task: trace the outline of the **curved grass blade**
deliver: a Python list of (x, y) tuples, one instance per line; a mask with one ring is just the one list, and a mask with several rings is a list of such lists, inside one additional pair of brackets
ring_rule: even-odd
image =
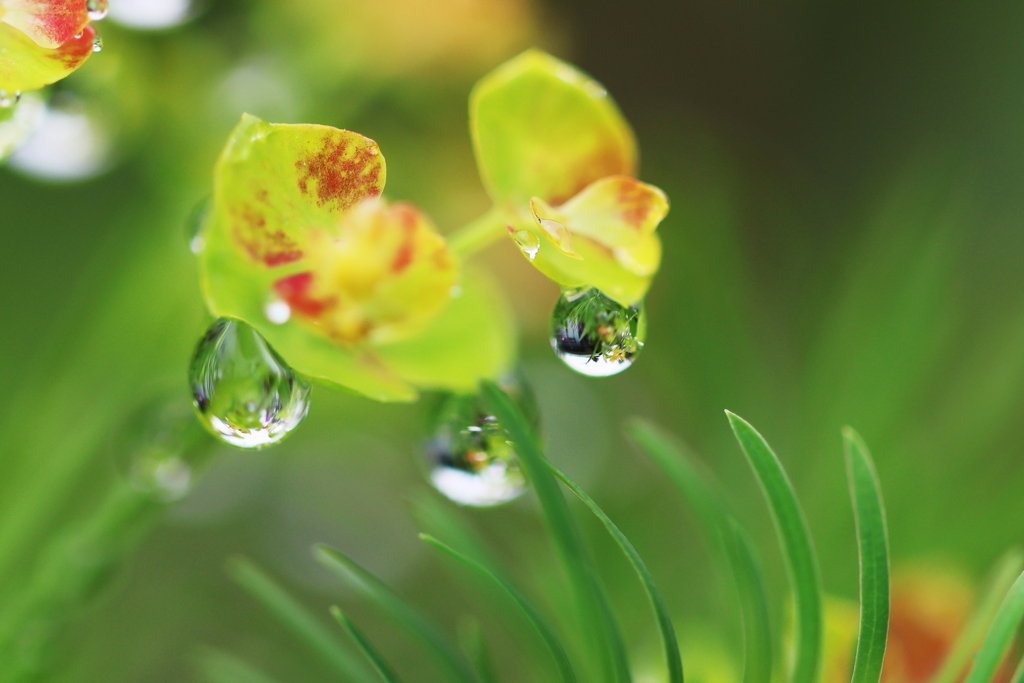
[(531, 483), (540, 501), (546, 524), (575, 598), (581, 623), (589, 638), (592, 659), (602, 662), (599, 673), (618, 683), (629, 683), (631, 679), (623, 642), (608, 601), (588, 555), (580, 533), (558, 484), (546, 465), (546, 459), (528, 422), (514, 402), (491, 381), (483, 381), (481, 387), (485, 404), (507, 431), (515, 445), (520, 464)]
[(636, 443), (666, 474), (692, 506), (709, 536), (720, 541), (732, 573), (741, 610), (744, 636), (744, 682), (749, 683), (766, 683), (770, 680), (773, 660), (770, 619), (763, 574), (752, 544), (729, 511), (727, 503), (714, 485), (709, 474), (703, 471), (694, 458), (661, 429), (643, 420), (633, 419), (627, 427), (627, 432)]
[(449, 675), (448, 681), (466, 683), (478, 683), (477, 678), (465, 660), (436, 627), (398, 596), (385, 584), (346, 555), (325, 545), (317, 545), (314, 551), (315, 557), (319, 562), (353, 587), (380, 609), (388, 614), (425, 645), (429, 653)]
[(233, 580), (260, 602), (301, 642), (344, 680), (360, 683), (369, 683), (373, 680), (366, 668), (341, 645), (323, 625), (258, 567), (244, 558), (233, 558), (228, 564), (228, 571)]
[(575, 683), (576, 679), (574, 671), (562, 645), (542, 615), (516, 588), (483, 565), (453, 549), (440, 541), (426, 534), (420, 534), (421, 539), (439, 549), (499, 586), (517, 604), (543, 641), (553, 658), (563, 683)]
[(796, 641), (795, 662), (791, 678), (792, 683), (816, 683), (818, 679), (823, 636), (821, 583), (817, 562), (806, 521), (791, 484), (777, 457), (763, 438), (748, 422), (730, 412), (726, 411), (736, 437), (753, 469), (768, 503), (780, 541), (787, 570), (794, 595), (796, 623)]
[(683, 683), (683, 668), (675, 630), (663, 599), (648, 569), (640, 556), (627, 538), (589, 495), (550, 462), (545, 461), (549, 470), (587, 506), (602, 523), (619, 546), (641, 581), (655, 614), (665, 653), (669, 683)]
[(1011, 586), (995, 616), (980, 649), (974, 659), (974, 663), (964, 683), (987, 683), (992, 680), (1003, 658), (1011, 644), (1024, 618), (1024, 573), (1022, 573)]
[(337, 605), (330, 607), (330, 613), (346, 630), (380, 676), (387, 683), (401, 683), (401, 680), (366, 637), (342, 611)]
[(994, 618), (1004, 597), (1024, 568), (1024, 554), (1018, 549), (1011, 549), (1001, 557), (991, 575), (978, 606), (937, 673), (931, 683), (955, 683), (959, 680)]
[(879, 683), (886, 647), (890, 607), (889, 555), (886, 521), (880, 485), (870, 453), (860, 436), (850, 426), (843, 429), (843, 436), (850, 491), (853, 506), (858, 542), (860, 569), (860, 623), (851, 683)]

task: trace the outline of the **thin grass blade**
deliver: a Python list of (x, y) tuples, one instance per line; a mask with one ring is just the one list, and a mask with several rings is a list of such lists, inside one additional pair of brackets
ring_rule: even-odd
[(363, 664), (345, 649), (324, 625), (312, 615), (264, 572), (245, 558), (234, 558), (229, 562), (228, 571), (232, 579), (262, 604), (285, 627), (312, 652), (344, 680), (359, 683), (369, 683), (374, 680)]
[(357, 590), (382, 611), (389, 615), (425, 646), (428, 652), (449, 675), (448, 681), (466, 683), (478, 683), (478, 679), (464, 658), (436, 627), (397, 595), (385, 584), (346, 555), (325, 545), (318, 545), (313, 552), (317, 560), (336, 575)]
[(975, 657), (974, 663), (964, 683), (987, 683), (993, 679), (1002, 660), (1009, 648), (1024, 618), (1024, 574), (1021, 574), (1012, 585), (1001, 604), (994, 618), (980, 649)]
[(602, 523), (619, 546), (639, 578), (654, 611), (665, 654), (669, 683), (683, 683), (683, 668), (675, 630), (663, 599), (648, 569), (640, 556), (627, 538), (588, 494), (551, 463), (546, 461), (548, 469), (587, 506)]
[(382, 679), (387, 683), (401, 683), (401, 680), (368, 639), (342, 611), (338, 606), (331, 606), (330, 611), (331, 615), (342, 625)]
[(631, 679), (624, 645), (609, 602), (591, 562), (579, 530), (556, 480), (546, 466), (547, 461), (527, 420), (513, 401), (492, 382), (484, 381), (481, 385), (485, 404), (509, 433), (522, 467), (533, 486), (540, 501), (546, 524), (576, 600), (580, 621), (588, 636), (592, 658), (602, 663), (598, 671), (608, 680), (618, 683), (629, 683)]
[(879, 683), (886, 647), (890, 608), (889, 552), (886, 520), (880, 485), (870, 453), (860, 436), (849, 426), (843, 430), (844, 449), (858, 541), (860, 569), (860, 623), (851, 683)]
[(795, 601), (796, 632), (794, 666), (791, 678), (792, 683), (817, 683), (819, 674), (823, 633), (821, 582), (816, 558), (811, 541), (807, 523), (792, 486), (779, 460), (762, 436), (746, 421), (730, 412), (726, 411), (737, 440), (753, 469), (768, 503), (778, 534)]
[(947, 656), (940, 669), (933, 679), (931, 683), (955, 683), (961, 679), (964, 671), (989, 628), (1004, 598), (1017, 578), (1024, 569), (1024, 553), (1018, 549), (1011, 549), (1000, 558), (989, 579), (978, 606), (971, 618)]
[(763, 573), (752, 544), (729, 511), (727, 503), (714, 485), (711, 476), (703, 471), (694, 457), (662, 430), (646, 421), (635, 419), (627, 426), (627, 432), (640, 448), (663, 470), (693, 508), (710, 538), (719, 540), (731, 570), (741, 610), (744, 639), (744, 683), (766, 683), (770, 680), (773, 660), (770, 620)]
[(472, 617), (468, 617), (461, 622), (458, 629), (460, 645), (474, 666), (481, 683), (497, 683), (498, 678), (494, 668), (494, 664), (485, 639), (482, 628), (478, 620)]
[(576, 677), (570, 662), (561, 643), (547, 622), (537, 609), (511, 584), (483, 565), (453, 549), (440, 541), (426, 534), (420, 534), (421, 539), (439, 549), (500, 587), (517, 605), (534, 628), (551, 654), (563, 683), (575, 683)]

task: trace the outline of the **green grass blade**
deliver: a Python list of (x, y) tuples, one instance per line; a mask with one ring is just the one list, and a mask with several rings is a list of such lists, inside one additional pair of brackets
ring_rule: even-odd
[(959, 680), (991, 624), (1005, 595), (1024, 568), (1024, 554), (1018, 549), (1012, 549), (1001, 557), (991, 575), (978, 606), (967, 625), (962, 631), (939, 671), (932, 679), (932, 683), (955, 683)]
[(629, 683), (631, 679), (623, 642), (611, 611), (610, 605), (587, 553), (582, 537), (558, 484), (546, 465), (546, 459), (528, 422), (514, 402), (492, 382), (484, 381), (481, 385), (485, 403), (509, 434), (514, 444), (522, 468), (535, 490), (541, 505), (546, 524), (576, 601), (579, 620), (588, 637), (592, 658), (601, 663), (600, 672), (606, 679), (620, 683)]
[(449, 675), (447, 679), (452, 682), (478, 683), (477, 678), (463, 657), (436, 627), (398, 596), (386, 585), (343, 553), (323, 545), (317, 545), (314, 554), (319, 562), (354, 588), (384, 612), (388, 614), (425, 645), (428, 652)]
[(791, 681), (795, 683), (817, 683), (819, 673), (823, 634), (821, 583), (818, 567), (806, 521), (791, 484), (777, 457), (763, 438), (749, 423), (732, 413), (726, 411), (737, 440), (751, 465), (764, 493), (778, 533), (789, 578), (794, 593), (796, 624), (795, 658)]
[(260, 569), (245, 558), (235, 558), (229, 562), (228, 571), (233, 580), (260, 602), (284, 626), (302, 643), (345, 681), (354, 681), (358, 683), (369, 683), (373, 680), (366, 668), (338, 642), (326, 627)]
[(669, 683), (683, 683), (683, 668), (675, 630), (663, 599), (648, 569), (640, 556), (627, 538), (588, 494), (551, 463), (547, 462), (547, 466), (553, 474), (583, 502), (603, 524), (629, 561), (641, 582), (654, 611), (666, 658)]
[(561, 643), (547, 622), (537, 609), (512, 585), (500, 577), (490, 569), (426, 534), (420, 534), (420, 538), (486, 578), (498, 586), (515, 602), (539, 635), (553, 658), (563, 683), (575, 683), (576, 677), (570, 662)]
[(886, 647), (890, 607), (889, 553), (886, 520), (880, 485), (870, 453), (860, 436), (849, 426), (843, 430), (844, 446), (858, 541), (860, 568), (860, 623), (851, 683), (879, 683)]
[(1024, 574), (1021, 574), (1012, 585), (1001, 604), (994, 618), (980, 649), (974, 659), (973, 665), (964, 683), (988, 683), (994, 676), (1024, 619)]
[(763, 572), (751, 542), (730, 513), (726, 502), (714, 485), (709, 474), (705, 473), (691, 455), (661, 429), (645, 421), (634, 419), (629, 424), (626, 431), (639, 447), (663, 470), (693, 508), (709, 536), (720, 541), (732, 574), (741, 611), (744, 637), (744, 682), (749, 683), (766, 683), (770, 680), (773, 660), (770, 619)]
[(342, 611), (338, 606), (331, 606), (330, 611), (331, 615), (343, 626), (380, 676), (387, 683), (401, 683), (401, 680), (390, 666), (366, 637)]
[(498, 678), (495, 672), (493, 660), (488, 649), (481, 625), (477, 619), (470, 617), (461, 622), (458, 630), (460, 644), (467, 656), (473, 663), (481, 683), (497, 683)]
[(1024, 683), (1024, 658), (1022, 658), (1017, 667), (1011, 679), (1011, 683)]
[(277, 683), (277, 681), (243, 661), (231, 655), (215, 650), (206, 650), (198, 658), (198, 663), (204, 677), (211, 683)]

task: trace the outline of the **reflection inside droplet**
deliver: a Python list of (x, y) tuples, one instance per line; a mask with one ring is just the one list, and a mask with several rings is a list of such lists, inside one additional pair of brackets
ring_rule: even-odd
[(285, 302), (278, 299), (267, 304), (264, 309), (265, 317), (271, 322), (275, 324), (284, 324), (291, 318), (291, 307)]
[(87, 0), (87, 10), (90, 21), (99, 21), (105, 18), (109, 9), (107, 0)]
[(169, 28), (182, 24), (191, 18), (191, 0), (109, 0), (109, 18), (118, 23), (131, 28), (146, 30), (157, 30)]
[(523, 229), (515, 232), (512, 237), (516, 244), (527, 258), (532, 261), (536, 256), (540, 248), (540, 241), (538, 236), (531, 230)]
[(281, 441), (302, 421), (308, 410), (310, 389), (252, 327), (240, 321), (221, 318), (212, 325), (198, 344), (190, 368), (190, 381), (195, 409), (205, 425), (225, 443), (242, 448), (258, 448)]
[(645, 324), (640, 306), (624, 307), (593, 288), (564, 290), (552, 313), (550, 342), (557, 356), (570, 368), (587, 376), (600, 377), (615, 375), (629, 367), (642, 348), (645, 334)]

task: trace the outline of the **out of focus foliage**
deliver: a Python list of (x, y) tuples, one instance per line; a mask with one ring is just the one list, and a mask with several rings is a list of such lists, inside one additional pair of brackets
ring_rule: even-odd
[[(505, 242), (485, 252), (486, 267), (502, 276), (521, 325), (524, 369), (537, 394), (548, 455), (595, 497), (645, 557), (679, 626), (685, 661), (717, 680), (736, 680), (735, 613), (689, 516), (664, 480), (619, 437), (618, 425), (630, 414), (651, 417), (685, 438), (719, 477), (762, 553), (777, 596), (785, 578), (759, 496), (720, 413), (729, 407), (770, 433), (807, 513), (830, 595), (856, 596), (856, 555), (836, 434), (852, 423), (870, 443), (886, 493), (893, 561), (910, 587), (901, 614), (921, 629), (961, 620), (965, 598), (997, 555), (1020, 537), (1024, 467), (1017, 433), (1024, 416), (1024, 196), (1019, 187), (1024, 171), (1024, 9), (1011, 3), (818, 5), (771, 2), (645, 2), (627, 9), (603, 1), (449, 0), (428, 13), (416, 2), (224, 1), (166, 3), (159, 16), (141, 0), (120, 0), (98, 26), (105, 48), (70, 77), (44, 91), (0, 175), (0, 227), (7, 257), (0, 273), (0, 391), (0, 605), (62, 582), (36, 571), (58, 554), (78, 568), (77, 539), (104, 537), (87, 524), (101, 508), (116, 517), (109, 495), (131, 479), (120, 441), (140, 407), (158, 396), (187, 395), (185, 373), (194, 342), (207, 325), (184, 224), (208, 189), (216, 156), (242, 111), (275, 122), (313, 122), (360, 131), (387, 151), (390, 194), (416, 202), (444, 234), (485, 212), (491, 203), (476, 174), (464, 106), (473, 82), (496, 65), (535, 43), (579, 65), (613, 92), (643, 149), (642, 176), (673, 198), (672, 212), (659, 228), (666, 265), (646, 300), (650, 326), (643, 354), (627, 374), (591, 381), (563, 369), (548, 347), (547, 318), (559, 292)], [(427, 489), (419, 461), (426, 427), (419, 406), (382, 406), (354, 396), (320, 390), (304, 428), (278, 449), (259, 454), (218, 453), (207, 475), (159, 521), (129, 560), (81, 586), (82, 606), (46, 654), (47, 681), (205, 681), (204, 668), (237, 673), (239, 664), (200, 647), (229, 652), (286, 681), (324, 680), (328, 674), (226, 578), (225, 558), (243, 552), (282, 578), (316, 611), (339, 600), (380, 644), (391, 627), (338, 587), (309, 557), (311, 542), (337, 546), (454, 629), (476, 587), (442, 573), (415, 537), (406, 509), (450, 511)], [(501, 563), (555, 614), (563, 603), (533, 503), (524, 500), (492, 511), (457, 511), (490, 542)], [(583, 517), (637, 666), (657, 672), (658, 645), (638, 586), (597, 523)], [(502, 680), (529, 680), (515, 635), (485, 619)], [(416, 671), (421, 661), (399, 642), (386, 653), (402, 672)], [(947, 622), (921, 618), (929, 604), (952, 615)]]

